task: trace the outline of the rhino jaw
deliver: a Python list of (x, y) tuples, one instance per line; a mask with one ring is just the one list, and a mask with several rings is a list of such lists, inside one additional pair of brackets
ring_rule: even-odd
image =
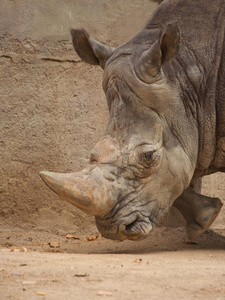
[(90, 215), (97, 216), (103, 216), (107, 214), (111, 209), (113, 205), (112, 200), (107, 198), (107, 192), (105, 188), (103, 176), (99, 171), (97, 176), (93, 176), (87, 175), (81, 172), (73, 173), (56, 173), (47, 171), (43, 171), (39, 173), (45, 184), (53, 190), (57, 194), (62, 198), (66, 200), (80, 209), (86, 213)]

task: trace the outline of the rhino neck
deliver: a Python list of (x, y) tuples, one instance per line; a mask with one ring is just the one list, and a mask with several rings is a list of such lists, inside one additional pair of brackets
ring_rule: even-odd
[[(216, 115), (216, 101), (217, 77), (214, 69), (210, 68), (211, 72), (206, 73), (203, 66), (197, 62), (190, 53), (190, 49), (184, 46), (173, 63), (174, 73), (168, 72), (171, 79), (174, 75), (174, 80), (179, 87), (181, 100), (183, 104), (186, 113), (186, 117), (189, 123), (187, 126), (190, 127), (190, 134), (197, 134), (196, 138), (198, 146), (197, 151), (197, 157), (195, 175), (193, 176), (201, 176), (208, 172), (209, 168), (210, 168), (215, 156), (216, 134), (216, 128), (217, 124)], [(193, 144), (192, 147), (196, 147)]]

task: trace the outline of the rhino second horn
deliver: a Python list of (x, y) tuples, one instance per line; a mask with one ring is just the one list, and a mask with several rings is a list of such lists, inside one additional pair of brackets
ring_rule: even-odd
[(99, 179), (97, 183), (97, 181), (89, 176), (84, 174), (80, 172), (74, 173), (58, 173), (43, 171), (39, 173), (41, 177), (48, 187), (49, 187), (57, 194), (62, 198), (69, 202), (83, 211), (87, 214), (100, 217), (105, 215), (111, 209), (110, 204), (106, 200), (106, 192), (103, 188), (103, 183)]

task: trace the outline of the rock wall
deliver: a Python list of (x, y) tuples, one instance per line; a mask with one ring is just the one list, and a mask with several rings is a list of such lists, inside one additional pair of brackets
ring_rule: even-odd
[[(1, 73), (0, 82), (1, 98), (0, 109), (1, 113), (0, 124), (0, 152), (2, 165), (0, 177), (0, 228), (6, 227), (54, 231), (55, 232), (72, 232), (81, 234), (86, 232), (95, 231), (94, 220), (60, 199), (47, 188), (40, 179), (38, 174), (40, 170), (49, 170), (59, 172), (70, 172), (80, 170), (86, 164), (91, 149), (101, 136), (107, 123), (108, 112), (101, 85), (102, 69), (84, 64), (73, 50), (69, 31), (71, 27), (84, 27), (93, 38), (111, 46), (117, 46), (133, 37), (144, 25), (160, 1), (141, 0), (84, 0), (69, 0), (65, 1), (53, 0), (28, 0), (18, 1), (2, 0), (0, 14), (0, 57)], [(225, 181), (219, 176), (223, 186)], [(213, 185), (211, 191), (215, 189)]]

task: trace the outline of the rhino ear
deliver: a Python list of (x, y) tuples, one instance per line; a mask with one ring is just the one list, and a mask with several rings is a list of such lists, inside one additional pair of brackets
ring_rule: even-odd
[(143, 78), (143, 79), (149, 75), (154, 77), (159, 73), (161, 66), (168, 62), (178, 54), (180, 47), (180, 35), (177, 23), (172, 23), (174, 24), (169, 24), (162, 30), (158, 39), (152, 46), (150, 49), (143, 53), (140, 60), (139, 66), (139, 70)]
[(71, 32), (73, 43), (75, 50), (82, 60), (90, 64), (95, 65), (99, 65), (104, 69), (106, 61), (112, 54), (114, 50), (115, 49), (105, 45), (104, 45), (90, 38), (87, 32), (83, 29), (71, 29)]
[(160, 41), (161, 61), (161, 63), (162, 65), (168, 62), (174, 57), (176, 56), (179, 51), (180, 47), (180, 33), (176, 22), (172, 24), (168, 24), (164, 29), (161, 34)]

